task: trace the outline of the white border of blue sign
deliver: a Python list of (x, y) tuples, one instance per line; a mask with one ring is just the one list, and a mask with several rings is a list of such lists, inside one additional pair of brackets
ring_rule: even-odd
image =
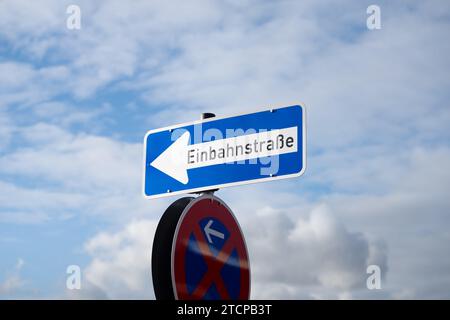
[[(270, 181), (292, 178), (301, 176), (305, 172), (307, 163), (306, 158), (306, 109), (304, 103), (295, 103), (291, 104), (287, 104), (281, 107), (266, 107), (249, 112), (227, 115), (225, 116), (208, 118), (203, 120), (198, 120), (190, 122), (182, 123), (161, 128), (150, 130), (146, 133), (144, 138), (143, 161), (143, 169), (142, 190), (143, 196), (147, 199), (154, 199), (182, 194), (199, 193), (214, 189), (218, 189), (222, 188), (256, 183)], [(302, 170), (298, 173), (280, 176), (276, 176), (249, 180), (209, 186), (205, 187), (195, 188), (165, 193), (156, 195), (149, 196), (145, 194), (145, 185), (146, 161), (147, 138), (150, 134), (170, 130), (174, 130), (186, 126), (193, 125), (229, 118), (255, 113), (265, 111), (275, 110), (292, 106), (298, 106), (302, 107)]]

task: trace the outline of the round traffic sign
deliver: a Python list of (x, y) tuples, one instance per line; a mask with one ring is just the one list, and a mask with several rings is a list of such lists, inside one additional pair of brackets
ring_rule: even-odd
[[(152, 256), (152, 266), (155, 295), (159, 299), (248, 299), (250, 295), (250, 275), (248, 254), (244, 238), (238, 223), (232, 212), (222, 200), (212, 195), (206, 194), (196, 198), (183, 198), (176, 201), (166, 212), (161, 220), (156, 233)], [(162, 268), (161, 264), (167, 267), (168, 262), (167, 255), (168, 243), (167, 238), (172, 236), (170, 255), (170, 284), (167, 283), (168, 273), (166, 268)], [(161, 230), (165, 230), (166, 243), (161, 244)], [(170, 221), (165, 217), (168, 211), (171, 213)], [(172, 207), (179, 207), (177, 210), (168, 210)], [(156, 261), (159, 258), (167, 261)], [(155, 254), (155, 250), (159, 251), (159, 254)], [(165, 286), (165, 290), (162, 290), (161, 286)], [(181, 213), (179, 209), (184, 206)], [(164, 223), (165, 227), (159, 226)], [(168, 293), (171, 288), (172, 294)], [(177, 221), (176, 226), (173, 220)]]

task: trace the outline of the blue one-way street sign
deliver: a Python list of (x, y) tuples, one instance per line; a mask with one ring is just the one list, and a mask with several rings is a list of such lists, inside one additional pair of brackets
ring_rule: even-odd
[(154, 198), (184, 193), (197, 192), (236, 185), (274, 180), (299, 176), (304, 172), (306, 165), (306, 141), (305, 110), (301, 104), (228, 117), (206, 119), (149, 131), (144, 138), (144, 195), (149, 198)]

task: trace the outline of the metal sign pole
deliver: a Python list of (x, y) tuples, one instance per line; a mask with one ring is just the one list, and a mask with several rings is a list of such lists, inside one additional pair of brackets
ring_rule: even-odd
[[(219, 190), (219, 188), (217, 188), (215, 189), (206, 190), (196, 193), (192, 193), (190, 194), (195, 194), (200, 196), (204, 194), (209, 194), (213, 196), (215, 192)], [(213, 113), (206, 112), (201, 114), (201, 120), (202, 120), (210, 118), (214, 118), (216, 115)]]

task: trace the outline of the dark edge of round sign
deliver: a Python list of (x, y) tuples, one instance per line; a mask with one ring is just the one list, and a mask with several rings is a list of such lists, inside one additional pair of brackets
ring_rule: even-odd
[(155, 234), (152, 250), (151, 264), (153, 285), (156, 300), (175, 300), (174, 291), (172, 285), (171, 262), (172, 243), (174, 239), (175, 230), (177, 226), (180, 217), (188, 205), (194, 198), (192, 197), (184, 197), (175, 201), (167, 208), (159, 222)]

